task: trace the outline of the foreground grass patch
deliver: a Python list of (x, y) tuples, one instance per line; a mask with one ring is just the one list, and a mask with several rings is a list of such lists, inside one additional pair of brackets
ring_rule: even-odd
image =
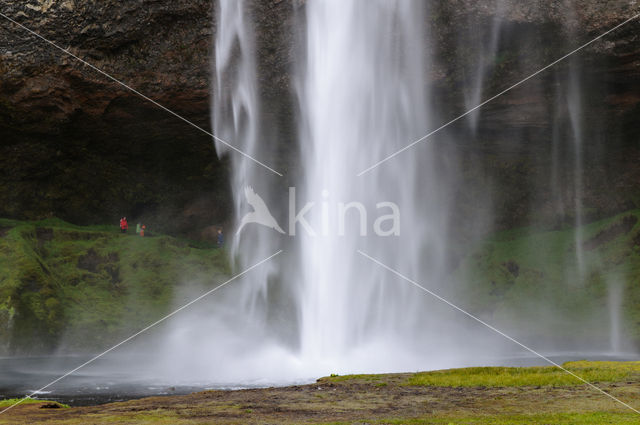
[(29, 404), (50, 403), (54, 403), (58, 404), (61, 408), (69, 408), (68, 405), (56, 402), (45, 400), (34, 399), (28, 398), (24, 400), (13, 398), (15, 399), (8, 399), (0, 400), (0, 408), (4, 409), (13, 405), (20, 402), (21, 406), (23, 404)]
[[(317, 383), (292, 387), (276, 387), (234, 391), (210, 391), (184, 396), (155, 397), (87, 408), (55, 409), (41, 409), (36, 405), (13, 409), (0, 419), (0, 424), (33, 423), (50, 423), (56, 425), (112, 424), (116, 423), (196, 425), (213, 423), (223, 425), (274, 423), (285, 425), (302, 424), (342, 424), (365, 423), (369, 424), (500, 425), (538, 425), (634, 424), (639, 422), (637, 413), (584, 386), (576, 386), (551, 367), (502, 368), (486, 367), (411, 374), (351, 375), (321, 378)], [(599, 362), (580, 361), (564, 363), (564, 367), (596, 383), (604, 391), (635, 407), (640, 403), (637, 388), (640, 377), (640, 362)], [(436, 382), (407, 387), (407, 381), (426, 376)]]
[[(582, 381), (562, 370), (553, 366), (547, 367), (530, 367), (526, 368), (508, 367), (477, 367), (416, 373), (407, 379), (405, 385), (422, 386), (469, 387), (502, 387), (525, 386), (560, 386), (583, 385)], [(563, 367), (589, 382), (615, 382), (633, 378), (640, 376), (640, 362), (600, 362), (579, 361), (563, 363)]]
[(346, 381), (359, 380), (367, 382), (376, 381), (380, 381), (384, 379), (385, 375), (383, 374), (364, 374), (342, 375), (333, 374), (330, 376), (321, 379), (330, 382), (342, 382)]
[(638, 415), (630, 411), (629, 413), (596, 412), (584, 413), (568, 413), (546, 414), (518, 415), (481, 415), (469, 417), (436, 417), (405, 419), (394, 419), (372, 422), (375, 423), (413, 425), (539, 425), (546, 425), (550, 424), (559, 425), (591, 425), (595, 424), (602, 425), (613, 425), (638, 424)]

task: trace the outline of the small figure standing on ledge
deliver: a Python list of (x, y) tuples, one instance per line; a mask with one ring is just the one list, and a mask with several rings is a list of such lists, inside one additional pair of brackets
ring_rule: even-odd
[(122, 233), (126, 233), (128, 229), (128, 223), (126, 217), (122, 217), (120, 221), (121, 234)]
[(222, 248), (224, 244), (224, 235), (222, 229), (223, 228), (219, 228), (217, 234), (217, 246), (218, 248)]

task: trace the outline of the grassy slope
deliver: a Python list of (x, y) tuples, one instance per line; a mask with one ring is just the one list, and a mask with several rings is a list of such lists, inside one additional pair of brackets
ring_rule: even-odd
[[(564, 379), (552, 368), (468, 368), (421, 373), (321, 377), (315, 384), (295, 387), (258, 389), (235, 391), (211, 391), (176, 397), (157, 397), (93, 407), (62, 409), (39, 409), (37, 405), (18, 406), (0, 417), (0, 424), (45, 423), (62, 425), (127, 423), (146, 424), (345, 424), (463, 424), (468, 425), (501, 424), (505, 425), (528, 424), (638, 424), (638, 414), (579, 382), (571, 379), (560, 382), (554, 378)], [(637, 386), (640, 382), (640, 362), (572, 362), (564, 364), (566, 368), (590, 378), (602, 389), (637, 408), (640, 404)]]
[[(582, 381), (554, 366), (545, 366), (541, 367), (476, 367), (449, 369), (415, 373), (408, 376), (402, 385), (415, 386), (460, 387), (509, 387), (532, 386), (572, 386), (579, 385)], [(627, 362), (601, 361), (570, 361), (562, 365), (565, 369), (586, 380), (593, 383), (626, 381), (632, 379), (637, 381), (640, 377), (640, 361)], [(378, 386), (385, 385), (385, 374), (360, 374), (358, 375), (332, 375), (321, 380), (329, 382), (359, 381), (372, 383)]]
[[(467, 387), (482, 386), (487, 387), (528, 386), (569, 386), (578, 384), (582, 381), (554, 366), (520, 368), (514, 367), (477, 367), (416, 373), (407, 380), (407, 385), (421, 385), (459, 387)], [(592, 383), (609, 382), (617, 382), (632, 379), (637, 379), (640, 375), (640, 362), (602, 362), (575, 361), (563, 363), (563, 368)]]
[(107, 226), (79, 227), (53, 219), (32, 223), (0, 220), (0, 343), (19, 351), (25, 347), (37, 351), (53, 350), (62, 337), (72, 344), (69, 349), (92, 348), (102, 346), (165, 314), (170, 306), (174, 289), (190, 281), (214, 282), (229, 272), (226, 256), (221, 249), (191, 247), (188, 242), (165, 236), (142, 238), (136, 235), (121, 235), (116, 228)]
[[(519, 331), (533, 340), (556, 334), (562, 339), (573, 338), (577, 341), (593, 342), (606, 340), (611, 332), (608, 304), (616, 289), (622, 302), (621, 320), (623, 324), (622, 335), (628, 349), (640, 346), (640, 275), (640, 219), (640, 211), (636, 210), (584, 226), (577, 237), (575, 228), (556, 230), (517, 229), (496, 234), (476, 247), (472, 254), (466, 257), (454, 273), (456, 279), (466, 283), (456, 295), (456, 299), (469, 310), (483, 316), (504, 331)], [(577, 263), (576, 246), (582, 251), (582, 267)]]
[(70, 408), (70, 406), (56, 402), (49, 401), (45, 400), (33, 399), (19, 399), (13, 398), (15, 399), (8, 399), (0, 400), (0, 410), (8, 407), (13, 406), (17, 403), (22, 404), (39, 404), (46, 403), (55, 404), (59, 406), (59, 408)]
[[(50, 351), (65, 336), (65, 342), (82, 341), (82, 347), (68, 346), (69, 349), (100, 347), (137, 328), (133, 324), (147, 323), (167, 311), (174, 292), (180, 285), (190, 281), (212, 282), (229, 270), (224, 253), (204, 244), (196, 248), (186, 241), (164, 236), (149, 238), (119, 234), (116, 226), (79, 227), (54, 219), (34, 223), (0, 220), (0, 354), (10, 345), (14, 348), (28, 347), (37, 351)], [(606, 340), (611, 332), (607, 306), (611, 297), (610, 288), (618, 287), (622, 304), (622, 337), (631, 346), (640, 347), (640, 276), (640, 221), (621, 226), (627, 217), (640, 217), (640, 211), (632, 211), (584, 226), (579, 243), (573, 228), (551, 231), (531, 229), (519, 229), (499, 233), (478, 245), (473, 252), (461, 261), (452, 278), (464, 283), (454, 286), (459, 289), (452, 299), (458, 304), (490, 321), (502, 330), (535, 339), (556, 335), (563, 340), (574, 338), (591, 346)], [(583, 252), (583, 268), (580, 274), (575, 254), (577, 245)]]
[[(213, 416), (218, 423), (352, 423), (358, 418), (373, 423), (442, 424), (614, 424), (637, 423), (637, 415), (552, 368), (468, 368), (406, 375), (371, 375), (325, 378), (319, 384), (346, 388), (335, 400), (325, 394), (297, 395), (297, 390), (271, 397), (268, 389), (249, 394), (242, 402), (209, 403), (191, 399), (157, 404), (142, 401), (132, 413), (127, 406), (99, 409), (89, 414), (93, 423), (210, 423)], [(228, 272), (224, 253), (207, 247), (193, 248), (187, 242), (163, 236), (145, 239), (121, 235), (107, 227), (81, 228), (54, 220), (36, 223), (25, 223), (0, 220), (0, 275), (0, 315), (14, 316), (18, 331), (13, 340), (32, 339), (44, 333), (53, 341), (64, 327), (72, 335), (83, 335), (89, 345), (100, 344), (126, 330), (126, 323), (151, 320), (166, 310), (174, 288), (184, 281), (201, 279), (209, 281), (218, 274)], [(494, 235), (461, 262), (454, 276), (471, 283), (458, 295), (474, 311), (489, 311), (494, 323), (508, 316), (513, 326), (526, 328), (528, 322), (536, 322), (530, 331), (545, 333), (545, 326), (554, 326), (554, 331), (563, 331), (556, 317), (547, 323), (540, 309), (543, 305), (569, 318), (566, 331), (582, 337), (610, 331), (600, 316), (585, 324), (596, 310), (606, 305), (609, 287), (621, 284), (626, 334), (637, 343), (640, 332), (640, 287), (635, 284), (640, 277), (640, 224), (629, 221), (623, 226), (626, 216), (640, 217), (638, 210), (585, 226), (580, 243), (584, 252), (584, 270), (580, 277), (575, 256), (576, 240), (574, 228), (551, 231), (520, 229)], [(634, 405), (640, 403), (637, 392), (639, 363), (603, 363), (571, 362), (565, 366)], [(20, 423), (16, 417), (33, 424), (50, 414), (27, 406), (15, 408), (17, 416), (11, 416), (8, 423)], [(73, 413), (50, 423), (71, 424), (86, 423), (88, 412), (65, 408)], [(401, 404), (401, 398), (421, 387), (431, 392)], [(261, 406), (272, 401), (275, 406)], [(432, 413), (416, 413), (426, 409)]]

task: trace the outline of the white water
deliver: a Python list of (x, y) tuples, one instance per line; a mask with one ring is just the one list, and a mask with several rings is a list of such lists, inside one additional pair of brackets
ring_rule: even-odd
[[(357, 253), (359, 249), (444, 296), (448, 292), (445, 268), (448, 249), (448, 230), (455, 163), (445, 163), (431, 144), (423, 144), (402, 157), (358, 178), (358, 172), (427, 132), (433, 125), (425, 74), (430, 62), (424, 23), (427, 12), (422, 1), (345, 1), (308, 2), (306, 9), (307, 36), (296, 72), (300, 113), (299, 137), (302, 177), (296, 183), (297, 210), (309, 200), (317, 205), (305, 216), (316, 235), (311, 236), (298, 224), (295, 238), (252, 224), (232, 239), (231, 249), (239, 272), (283, 248), (286, 252), (220, 291), (211, 302), (197, 307), (173, 323), (165, 354), (167, 366), (180, 380), (206, 379), (221, 383), (293, 382), (332, 373), (422, 370), (473, 363), (499, 345), (489, 332), (478, 333), (479, 326)], [(221, 0), (218, 16), (214, 126), (215, 134), (268, 164), (274, 142), (265, 136), (257, 85), (253, 30), (241, 1)], [(238, 154), (233, 156), (233, 186), (236, 199), (236, 223), (248, 211), (243, 192), (245, 185), (252, 185), (285, 228), (282, 181)], [(376, 232), (375, 220), (393, 211), (377, 204), (394, 202), (400, 211), (398, 235), (378, 236), (394, 224), (386, 220)], [(360, 202), (367, 217), (359, 218), (357, 209), (348, 210), (344, 234), (338, 234), (338, 203)], [(202, 291), (205, 286), (182, 295), (185, 300)], [(458, 349), (475, 341), (473, 352)], [(179, 365), (169, 365), (174, 358), (182, 359)], [(220, 153), (226, 152), (225, 146), (217, 145)], [(363, 224), (366, 237), (360, 234)]]
[[(244, 187), (250, 185), (263, 198), (282, 227), (287, 230), (287, 185), (296, 185), (296, 212), (308, 201), (316, 203), (306, 218), (317, 235), (311, 236), (298, 224), (294, 238), (257, 225), (247, 226), (239, 236), (227, 234), (237, 273), (284, 248), (283, 254), (245, 275), (172, 323), (168, 342), (163, 351), (167, 369), (179, 380), (239, 384), (292, 383), (332, 373), (411, 371), (478, 364), (493, 364), (500, 358), (522, 353), (497, 335), (357, 253), (362, 251), (446, 298), (455, 292), (447, 272), (451, 223), (458, 165), (455, 156), (442, 154), (430, 140), (358, 178), (358, 173), (444, 122), (430, 103), (434, 100), (425, 83), (432, 62), (428, 31), (429, 11), (425, 2), (404, 0), (308, 1), (305, 10), (306, 37), (296, 68), (296, 91), (299, 109), (300, 178), (296, 181), (283, 180), (239, 155), (231, 155), (237, 223), (249, 209), (244, 200)], [(269, 137), (260, 99), (253, 28), (242, 1), (220, 0), (216, 43), (213, 132), (266, 164), (274, 165), (276, 141)], [(579, 81), (571, 71), (570, 85), (562, 97), (572, 125), (570, 142), (575, 144), (574, 192), (581, 191), (581, 151)], [(390, 211), (375, 207), (380, 202), (394, 202), (400, 210), (400, 235), (380, 237), (374, 233), (374, 220)], [(365, 236), (361, 236), (357, 210), (350, 209), (344, 235), (338, 234), (338, 203), (361, 202), (366, 215)], [(486, 61), (471, 80), (465, 101), (473, 103), (480, 99), (491, 68)], [(620, 335), (619, 292), (611, 291), (609, 299), (611, 328)], [(486, 52), (495, 56), (499, 39), (500, 20), (496, 18)], [(177, 306), (211, 288), (204, 284), (180, 295)], [(580, 193), (574, 193), (576, 225), (581, 223)], [(576, 259), (581, 262), (580, 235), (576, 234)], [(467, 123), (475, 134), (477, 116)], [(445, 134), (437, 135), (440, 146), (447, 143)], [(217, 149), (222, 156), (229, 150), (219, 143)], [(614, 348), (619, 338), (611, 337)]]
[(621, 353), (627, 347), (624, 340), (623, 321), (621, 308), (623, 300), (623, 293), (624, 289), (622, 283), (617, 279), (608, 282), (608, 303), (610, 332), (610, 339), (609, 343), (611, 351), (615, 353)]
[[(464, 30), (468, 32), (464, 38), (464, 44), (460, 50), (466, 55), (471, 50), (475, 63), (471, 75), (465, 75), (464, 103), (467, 110), (472, 109), (492, 94), (485, 92), (485, 84), (495, 65), (503, 19), (504, 0), (495, 0), (495, 13), (491, 21), (491, 29), (488, 39), (485, 40), (478, 36), (477, 21), (470, 20)], [(470, 130), (474, 133), (476, 133), (482, 109), (478, 109), (467, 116)]]
[[(337, 211), (337, 203), (360, 202), (367, 208), (367, 237), (362, 237), (356, 212), (352, 210), (345, 235), (339, 235), (336, 213), (325, 222), (320, 208), (310, 215), (309, 222), (318, 232), (326, 226), (326, 235), (298, 237), (301, 267), (299, 320), (300, 348), (298, 355), (303, 363), (322, 373), (385, 372), (440, 368), (483, 363), (489, 358), (510, 352), (499, 336), (358, 253), (363, 252), (413, 280), (425, 288), (447, 298), (456, 291), (447, 269), (450, 252), (450, 234), (458, 163), (450, 151), (447, 155), (431, 140), (361, 176), (356, 174), (425, 134), (443, 120), (431, 103), (434, 99), (425, 83), (433, 59), (428, 24), (430, 11), (423, 1), (344, 1), (308, 2), (306, 12), (307, 33), (305, 65), (298, 74), (298, 91), (301, 111), (300, 140), (304, 177), (300, 185), (303, 199), (312, 199), (327, 206), (327, 211)], [(375, 207), (385, 200), (398, 204), (401, 220), (398, 236), (375, 235), (373, 221), (390, 210)], [(439, 134), (437, 142), (441, 147), (451, 141)], [(485, 219), (479, 214), (474, 219), (480, 222)]]
[(580, 79), (579, 70), (580, 63), (574, 59), (570, 64), (567, 102), (567, 106), (569, 114), (571, 133), (570, 141), (572, 141), (574, 156), (573, 184), (574, 192), (574, 212), (575, 217), (574, 221), (575, 229), (575, 254), (578, 271), (578, 275), (580, 280), (584, 279), (585, 269), (586, 267), (584, 258), (583, 245), (584, 240), (583, 233), (583, 214), (582, 199), (584, 195), (583, 190), (583, 133), (582, 129), (584, 125), (582, 121), (582, 98), (581, 94), (582, 90)]
[[(161, 360), (170, 378), (176, 381), (207, 384), (213, 382), (223, 385), (258, 385), (266, 383), (290, 382), (298, 376), (296, 363), (289, 346), (284, 346), (279, 337), (288, 326), (280, 323), (272, 324), (279, 317), (272, 310), (287, 310), (281, 306), (287, 303), (288, 293), (281, 290), (274, 301), (272, 283), (284, 269), (282, 258), (278, 257), (260, 266), (260, 268), (237, 279), (191, 308), (168, 325), (168, 335), (161, 350)], [(215, 49), (212, 125), (215, 134), (250, 156), (267, 163), (272, 156), (273, 141), (265, 138), (256, 72), (254, 31), (244, 1), (222, 0), (218, 3)], [(249, 225), (239, 238), (229, 229), (225, 229), (227, 241), (235, 267), (234, 274), (240, 272), (277, 252), (281, 247), (281, 241), (274, 231)], [(273, 201), (278, 177), (240, 154), (231, 156), (233, 172), (232, 181), (237, 224), (248, 209), (244, 196), (244, 187), (250, 186), (267, 201)], [(175, 303), (177, 307), (211, 289), (211, 282), (192, 282), (178, 293)], [(216, 148), (220, 156), (224, 156), (230, 149), (217, 141)]]
[[(428, 144), (359, 178), (357, 173), (427, 132), (430, 127), (429, 94), (424, 84), (429, 58), (425, 46), (424, 12), (421, 2), (401, 1), (333, 1), (307, 3), (306, 67), (299, 79), (302, 119), (300, 137), (305, 178), (302, 184), (302, 192), (306, 198), (327, 202), (328, 211), (337, 211), (336, 203), (361, 202), (366, 206), (368, 237), (361, 236), (356, 210), (351, 210), (345, 236), (339, 236), (336, 215), (330, 215), (326, 235), (301, 238), (300, 246), (302, 266), (300, 308), (301, 358), (334, 370), (394, 370), (433, 366), (439, 357), (419, 355), (432, 325), (427, 318), (428, 296), (357, 253), (359, 249), (434, 289), (440, 286), (447, 246), (447, 174), (437, 169), (433, 150)], [(400, 236), (374, 236), (373, 222), (380, 214), (389, 214), (389, 209), (376, 209), (376, 203), (394, 201), (401, 210)], [(309, 219), (312, 229), (322, 229), (325, 224), (319, 211)]]

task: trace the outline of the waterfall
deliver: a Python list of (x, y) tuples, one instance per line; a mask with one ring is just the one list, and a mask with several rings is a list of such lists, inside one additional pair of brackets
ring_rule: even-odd
[[(164, 354), (168, 364), (177, 357), (184, 360), (173, 368), (178, 377), (239, 385), (302, 381), (332, 373), (386, 372), (430, 369), (489, 363), (510, 353), (520, 353), (519, 348), (425, 293), (418, 285), (446, 298), (466, 289), (473, 295), (473, 275), (464, 282), (450, 273), (456, 192), (460, 182), (461, 154), (451, 147), (453, 135), (444, 132), (369, 170), (371, 166), (428, 133), (450, 117), (441, 115), (428, 82), (436, 57), (430, 32), (430, 4), (416, 0), (328, 0), (307, 2), (295, 18), (305, 30), (295, 57), (292, 96), (297, 104), (297, 148), (288, 160), (297, 162), (285, 177), (278, 177), (241, 154), (230, 155), (235, 210), (234, 231), (251, 209), (248, 192), (259, 195), (283, 231), (251, 223), (235, 234), (226, 234), (236, 274), (277, 252), (283, 253), (224, 288), (212, 299), (175, 320)], [(271, 135), (262, 100), (251, 8), (243, 1), (219, 0), (216, 30), (212, 122), (215, 134), (250, 156), (273, 166), (278, 158), (277, 142)], [(575, 261), (582, 274), (583, 130), (580, 63), (574, 58), (565, 74), (557, 74), (563, 85), (556, 93), (551, 178), (569, 182), (571, 196), (559, 191), (551, 195), (563, 215), (572, 198), (576, 228)], [(481, 101), (499, 49), (502, 17), (493, 18), (491, 30), (477, 49), (483, 58), (464, 88), (461, 103), (471, 107)], [(479, 187), (476, 213), (464, 229), (487, 222), (488, 189)], [(619, 336), (621, 292), (612, 286), (609, 295), (610, 325)], [(503, 319), (481, 316), (518, 336), (518, 314)], [(470, 116), (465, 129), (471, 140), (479, 139), (478, 116)], [(575, 154), (572, 170), (559, 170), (563, 152)], [(366, 257), (373, 258), (414, 281), (413, 285)], [(225, 158), (230, 149), (224, 143), (216, 142), (217, 154)], [(182, 299), (192, 299), (196, 290)], [(496, 2), (500, 14), (503, 1)], [(539, 323), (527, 323), (529, 330)]]
[[(359, 249), (382, 260), (389, 266), (426, 280), (424, 284), (432, 288), (440, 283), (446, 254), (447, 178), (445, 170), (437, 170), (434, 149), (427, 144), (362, 176), (356, 175), (382, 158), (423, 135), (431, 128), (428, 91), (424, 84), (429, 55), (425, 46), (425, 10), (420, 1), (329, 1), (308, 2), (306, 20), (307, 25), (306, 64), (298, 84), (302, 115), (300, 140), (304, 173), (301, 194), (326, 205), (329, 211), (337, 212), (340, 204), (358, 202), (365, 206), (367, 236), (360, 235), (364, 215), (353, 208), (348, 214), (345, 235), (339, 234), (337, 213), (329, 215), (328, 223), (319, 211), (308, 219), (313, 229), (326, 231), (314, 237), (304, 234), (300, 243), (303, 287), (300, 300), (301, 355), (317, 364), (327, 364), (334, 372), (356, 367), (372, 370), (393, 370), (402, 368), (402, 359), (411, 351), (407, 346), (420, 340), (416, 328), (429, 328), (424, 320), (425, 296), (358, 254)], [(373, 222), (380, 213), (375, 204), (394, 202), (401, 212), (399, 236), (374, 235)]]
[(574, 161), (573, 179), (574, 195), (574, 222), (576, 230), (575, 235), (575, 253), (579, 279), (583, 279), (585, 270), (584, 255), (582, 246), (583, 242), (582, 232), (583, 220), (583, 210), (582, 206), (584, 193), (583, 192), (583, 138), (582, 129), (584, 125), (582, 122), (582, 99), (581, 95), (582, 89), (579, 72), (579, 64), (577, 60), (573, 59), (570, 63), (567, 103), (571, 127), (571, 139), (573, 143)]
[[(220, 0), (217, 16), (218, 27), (215, 43), (215, 84), (213, 96), (212, 125), (215, 134), (252, 158), (271, 158), (271, 144), (264, 138), (257, 78), (255, 44), (252, 24), (244, 1)], [(250, 187), (268, 201), (272, 199), (275, 177), (267, 170), (257, 165), (244, 155), (232, 155), (232, 185), (234, 197), (235, 227), (248, 210), (245, 197), (245, 188)], [(241, 235), (228, 235), (231, 256), (238, 271), (274, 253), (278, 246), (278, 241), (266, 232), (250, 227)], [(243, 278), (243, 286), (252, 289), (238, 292), (238, 304), (250, 314), (252, 323), (265, 323), (265, 308), (262, 301), (267, 294), (269, 277), (277, 273), (277, 260), (266, 265), (266, 272)], [(221, 157), (230, 152), (228, 147), (216, 140), (216, 150)]]
[[(289, 224), (284, 213), (282, 181), (238, 154), (231, 157), (237, 225), (248, 210), (244, 189), (250, 185), (269, 207), (288, 235), (255, 224), (249, 225), (232, 238), (230, 250), (238, 272), (284, 247), (287, 252), (226, 288), (210, 308), (203, 307), (183, 321), (198, 321), (198, 332), (185, 332), (185, 323), (175, 322), (169, 357), (189, 358), (188, 366), (179, 371), (183, 380), (190, 371), (206, 369), (217, 382), (246, 382), (258, 378), (269, 381), (302, 379), (331, 373), (399, 371), (454, 366), (467, 357), (454, 347), (470, 339), (474, 326), (460, 326), (460, 318), (409, 283), (399, 279), (359, 254), (359, 250), (419, 280), (423, 286), (438, 292), (448, 291), (445, 269), (455, 163), (442, 156), (432, 144), (422, 144), (407, 155), (358, 177), (359, 172), (428, 132), (433, 126), (430, 94), (425, 82), (431, 57), (424, 23), (429, 12), (420, 1), (326, 1), (308, 2), (305, 16), (298, 17), (307, 29), (295, 75), (300, 114), (298, 133), (301, 175), (288, 190)], [(266, 137), (256, 74), (255, 43), (247, 6), (242, 2), (220, 0), (217, 23), (213, 125), (216, 135), (264, 162), (274, 158), (274, 141)], [(224, 156), (228, 147), (218, 142), (217, 151)], [(210, 338), (197, 338), (204, 332)]]
[(622, 305), (624, 288), (622, 283), (619, 279), (611, 278), (607, 280), (608, 293), (607, 296), (607, 305), (609, 312), (609, 320), (610, 334), (609, 347), (612, 353), (621, 353), (625, 347), (624, 339)]
[[(290, 383), (297, 374), (296, 362), (291, 353), (294, 344), (289, 337), (293, 332), (295, 308), (289, 309), (293, 292), (284, 288), (282, 274), (289, 272), (280, 258), (273, 258), (251, 273), (244, 274), (185, 312), (172, 323), (160, 355), (164, 372), (177, 382), (206, 382), (227, 387), (284, 382)], [(247, 188), (261, 197), (279, 219), (277, 198), (280, 178), (250, 159), (268, 162), (274, 157), (274, 141), (266, 136), (257, 74), (256, 51), (253, 25), (248, 5), (244, 1), (219, 0), (216, 15), (215, 55), (213, 64), (214, 84), (213, 88), (212, 127), (216, 136), (246, 154), (230, 154), (235, 215), (231, 229), (225, 229), (227, 248), (230, 254), (234, 274), (239, 274), (282, 249), (283, 240), (275, 231), (255, 225), (248, 225), (239, 233), (235, 232), (243, 216), (251, 210), (246, 197)], [(211, 289), (212, 282), (191, 282), (180, 289), (175, 302), (177, 307)], [(226, 157), (232, 149), (220, 141), (216, 141), (216, 150), (220, 157)], [(212, 276), (214, 282), (221, 279)], [(174, 359), (182, 359), (177, 365)]]
[[(474, 64), (470, 73), (472, 75), (464, 75), (464, 102), (466, 110), (469, 110), (480, 104), (488, 95), (484, 91), (485, 85), (495, 66), (497, 61), (497, 55), (503, 20), (504, 0), (496, 0), (494, 16), (491, 20), (491, 27), (487, 37), (478, 37), (478, 26), (482, 24), (471, 19), (467, 24), (460, 50), (468, 55), (470, 45), (472, 48)], [(468, 125), (472, 133), (476, 134), (481, 110), (477, 110), (468, 115)]]
[(553, 114), (551, 162), (551, 169), (549, 186), (552, 194), (553, 210), (559, 223), (563, 222), (572, 224), (575, 229), (573, 258), (566, 258), (575, 264), (575, 273), (571, 276), (567, 275), (567, 280), (578, 286), (582, 283), (588, 270), (584, 258), (583, 245), (584, 241), (583, 232), (584, 221), (583, 202), (584, 193), (583, 186), (583, 147), (584, 141), (582, 115), (583, 106), (582, 91), (583, 86), (580, 73), (581, 63), (578, 58), (570, 58), (568, 69), (555, 72), (555, 102)]

